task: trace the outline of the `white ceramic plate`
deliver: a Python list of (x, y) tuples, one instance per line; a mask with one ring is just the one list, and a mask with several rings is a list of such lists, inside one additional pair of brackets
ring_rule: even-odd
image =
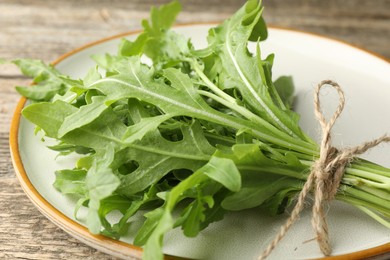
[[(314, 118), (312, 100), (313, 90), (317, 83), (324, 79), (336, 80), (345, 90), (347, 103), (345, 111), (337, 123), (334, 132), (334, 142), (336, 146), (352, 145), (377, 137), (390, 130), (390, 64), (385, 60), (341, 42), (310, 34), (283, 29), (272, 28), (269, 33), (269, 39), (262, 44), (262, 54), (275, 53), (274, 77), (281, 75), (292, 75), (297, 87), (296, 111), (301, 114), (301, 125), (306, 132), (318, 140), (319, 128)], [(13, 161), (22, 186), (35, 205), (51, 220), (73, 236), (94, 247), (113, 255), (123, 258), (131, 256), (140, 257), (141, 250), (131, 245), (131, 237), (123, 238), (123, 243), (100, 236), (90, 235), (84, 225), (82, 211), (79, 220), (72, 218), (75, 201), (62, 195), (53, 188), (54, 170), (73, 166), (74, 160), (61, 158), (55, 159), (56, 154), (45, 147), (39, 136), (34, 136), (32, 125), (20, 116), (20, 112), (26, 101), (22, 98), (15, 112), (10, 136)], [(168, 234), (165, 240), (164, 252), (169, 255), (202, 259), (255, 259), (270, 242), (287, 215), (272, 218), (251, 210), (243, 212), (228, 214), (223, 221), (212, 225), (196, 238), (185, 238), (178, 229)], [(337, 202), (333, 202), (327, 213), (335, 256), (351, 259), (369, 256), (390, 251), (390, 231), (359, 211), (347, 205)], [(289, 259), (318, 258), (322, 257), (315, 242), (306, 242), (314, 237), (310, 223), (310, 215), (308, 209), (268, 259)], [(65, 55), (56, 61), (58, 70), (73, 77), (82, 77), (94, 63), (89, 57), (93, 54), (114, 53), (121, 37), (135, 38), (137, 33), (129, 33), (100, 41), (81, 48)], [(192, 39), (194, 44), (199, 47), (205, 46), (205, 36), (210, 25), (190, 25), (175, 28)], [(383, 145), (369, 153), (366, 158), (390, 167), (389, 148)], [(331, 90), (325, 90), (322, 95), (325, 99), (324, 110), (332, 113), (338, 99)]]

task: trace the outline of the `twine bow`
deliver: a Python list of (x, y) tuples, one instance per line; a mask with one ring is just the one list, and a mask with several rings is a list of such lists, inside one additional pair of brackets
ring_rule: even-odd
[[(332, 249), (330, 243), (327, 223), (325, 218), (324, 207), (325, 202), (332, 200), (336, 194), (344, 173), (345, 168), (350, 161), (356, 156), (361, 154), (383, 142), (390, 142), (390, 137), (385, 135), (374, 140), (366, 142), (358, 146), (351, 148), (346, 148), (339, 151), (331, 145), (331, 131), (334, 124), (340, 115), (344, 107), (345, 99), (344, 94), (341, 88), (336, 82), (329, 80), (324, 80), (317, 86), (314, 97), (315, 115), (321, 126), (322, 130), (322, 139), (320, 147), (320, 154), (319, 158), (313, 165), (307, 180), (298, 196), (297, 202), (287, 222), (281, 227), (279, 232), (260, 257), (259, 260), (266, 259), (297, 219), (304, 207), (304, 203), (307, 196), (314, 186), (314, 204), (312, 208), (312, 218), (311, 222), (316, 235), (316, 239), (323, 254), (327, 256), (331, 254)], [(327, 122), (321, 110), (319, 97), (320, 89), (326, 85), (330, 85), (338, 92), (339, 98), (339, 104), (337, 109), (330, 120)]]

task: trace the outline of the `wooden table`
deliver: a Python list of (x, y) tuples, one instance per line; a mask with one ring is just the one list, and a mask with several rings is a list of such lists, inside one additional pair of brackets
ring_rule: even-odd
[[(123, 32), (140, 28), (140, 20), (148, 16), (149, 6), (166, 1), (136, 0), (76, 0), (63, 1), (45, 0), (0, 0), (0, 57), (9, 60), (17, 58), (36, 58), (49, 62), (77, 47), (98, 39)], [(19, 96), (13, 86), (29, 84), (30, 80), (21, 75), (13, 65), (0, 65), (0, 258), (21, 259), (114, 259), (109, 256), (99, 252), (79, 242), (62, 231), (45, 218), (32, 204), (21, 189), (12, 167), (8, 144), (9, 124)], [(376, 53), (390, 60), (390, 0), (327, 0), (297, 0), (293, 1), (269, 0), (266, 4), (265, 18), (272, 25), (294, 28), (337, 38)], [(240, 0), (186, 0), (184, 4), (184, 11), (178, 19), (178, 23), (217, 21), (227, 17), (246, 1)]]

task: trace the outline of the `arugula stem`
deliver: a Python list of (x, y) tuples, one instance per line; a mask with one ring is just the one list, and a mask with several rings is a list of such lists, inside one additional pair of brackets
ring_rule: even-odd
[(206, 139), (211, 140), (217, 141), (217, 143), (227, 144), (231, 146), (235, 144), (237, 144), (236, 143), (235, 139), (229, 137), (216, 134), (214, 134), (209, 132), (205, 132), (203, 133), (206, 138)]
[(202, 95), (210, 98), (227, 107), (235, 111), (251, 121), (255, 121), (261, 124), (263, 124), (267, 122), (250, 111), (236, 103), (230, 103), (222, 98), (214, 94), (207, 91), (199, 90), (197, 92)]
[[(386, 176), (380, 175), (380, 173), (387, 173), (383, 172), (378, 173), (378, 171), (374, 168), (368, 167), (361, 167), (358, 165), (360, 162), (356, 160), (350, 164), (346, 167), (345, 172), (344, 178), (348, 179), (348, 183), (358, 186), (364, 184), (382, 189), (390, 189), (390, 178)], [(302, 164), (309, 166), (313, 164), (314, 160), (309, 160), (300, 160)], [(371, 164), (374, 166), (375, 167), (375, 164)], [(370, 164), (365, 163), (368, 165)], [(303, 156), (306, 157), (308, 156)]]
[(381, 184), (382, 188), (390, 188), (390, 178), (373, 173), (370, 171), (357, 169), (353, 167), (350, 167), (345, 170), (346, 175), (347, 174), (354, 175), (354, 176), (361, 177), (367, 180), (372, 180), (368, 183), (372, 183), (375, 182), (379, 184)]
[(261, 150), (267, 151), (271, 153), (275, 159), (276, 158), (280, 161), (285, 161), (285, 156), (276, 149), (275, 149), (264, 143), (260, 141), (254, 141), (256, 144), (257, 142)]
[[(241, 127), (236, 129), (240, 130), (245, 129), (246, 126), (250, 133), (252, 133), (254, 137), (259, 138), (268, 142), (279, 145), (282, 147), (295, 151), (310, 155), (318, 153), (318, 147), (310, 143), (305, 142), (298, 138), (294, 138), (283, 132), (278, 130), (279, 129), (274, 128), (272, 135), (267, 134), (256, 129), (260, 129), (263, 127), (267, 127), (268, 124), (258, 126), (245, 124)], [(233, 126), (231, 125), (224, 125), (227, 126)]]
[[(390, 211), (388, 208), (384, 208), (383, 205), (381, 205), (373, 204), (362, 199), (357, 197), (349, 196), (342, 194), (338, 194), (335, 198), (339, 200), (345, 202), (358, 208), (361, 209), (361, 207), (373, 209), (373, 210), (377, 211), (385, 216), (390, 216)], [(377, 220), (378, 219), (374, 218), (375, 219)]]
[(360, 159), (353, 164), (353, 168), (365, 171), (370, 171), (371, 173), (383, 176), (390, 178), (390, 169), (384, 167), (368, 161), (361, 159)]
[(385, 220), (385, 219), (381, 217), (377, 214), (365, 207), (361, 206), (355, 206), (358, 208), (375, 220), (381, 224), (388, 228), (390, 228), (390, 222)]
[(360, 201), (364, 201), (367, 203), (369, 203), (370, 207), (374, 207), (374, 206), (382, 210), (388, 214), (390, 214), (390, 204), (389, 200), (379, 197), (365, 191), (352, 187), (347, 187), (341, 191), (343, 192), (343, 193), (349, 196), (359, 199)]
[[(379, 205), (382, 211), (384, 205), (390, 214), (390, 198), (389, 187), (390, 179), (385, 176), (374, 173), (376, 170), (376, 165), (372, 163), (373, 169), (370, 168), (368, 162), (365, 162), (366, 167), (361, 167), (357, 164), (361, 163), (360, 160), (356, 160), (346, 167), (345, 174), (344, 174), (340, 188), (345, 196), (352, 196), (361, 200), (366, 201), (368, 206)], [(301, 160), (301, 163), (310, 167), (314, 163), (311, 161)], [(358, 170), (355, 168), (361, 168)]]
[(388, 200), (390, 203), (390, 193), (387, 191), (370, 187), (368, 186), (359, 186), (359, 189), (363, 191), (367, 192), (381, 198)]
[(220, 97), (225, 100), (231, 103), (232, 104), (236, 104), (236, 99), (232, 97), (226, 93), (218, 87), (212, 82), (210, 80), (203, 72), (198, 63), (196, 60), (194, 60), (190, 63), (192, 64), (194, 69), (197, 74), (203, 81), (206, 85), (211, 90)]
[(296, 179), (305, 181), (307, 178), (307, 174), (301, 171), (296, 171), (298, 170), (288, 167), (281, 167), (275, 168), (277, 167), (261, 166), (238, 165), (237, 168), (241, 171), (246, 171), (246, 172), (250, 171), (254, 173), (255, 174), (272, 174), (281, 175), (294, 178)]
[(349, 180), (349, 183), (355, 186), (361, 186), (366, 185), (370, 187), (374, 187), (378, 189), (388, 189), (388, 185), (385, 183), (379, 183), (365, 178), (352, 175), (348, 174), (345, 174), (344, 177), (347, 180)]

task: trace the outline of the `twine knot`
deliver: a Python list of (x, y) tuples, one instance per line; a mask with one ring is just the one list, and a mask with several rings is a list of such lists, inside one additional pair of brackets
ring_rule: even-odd
[[(331, 131), (336, 121), (344, 108), (345, 100), (344, 94), (341, 88), (336, 82), (329, 80), (324, 80), (317, 86), (314, 97), (315, 113), (316, 118), (321, 125), (322, 133), (322, 138), (320, 146), (320, 155), (317, 161), (315, 161), (308, 176), (307, 180), (298, 196), (297, 202), (291, 213), (290, 217), (282, 227), (277, 235), (259, 258), (259, 260), (265, 259), (269, 255), (284, 236), (292, 225), (298, 218), (301, 211), (303, 210), (306, 197), (313, 188), (314, 203), (312, 209), (312, 217), (311, 222), (316, 235), (316, 239), (323, 254), (327, 256), (331, 254), (331, 244), (329, 238), (328, 227), (324, 211), (325, 202), (332, 200), (335, 196), (344, 174), (345, 168), (356, 156), (361, 154), (383, 142), (390, 142), (390, 137), (385, 135), (381, 137), (352, 148), (347, 148), (339, 150), (331, 145)], [(339, 103), (335, 112), (328, 122), (321, 111), (319, 96), (321, 88), (326, 85), (330, 85), (338, 92), (339, 98)]]

